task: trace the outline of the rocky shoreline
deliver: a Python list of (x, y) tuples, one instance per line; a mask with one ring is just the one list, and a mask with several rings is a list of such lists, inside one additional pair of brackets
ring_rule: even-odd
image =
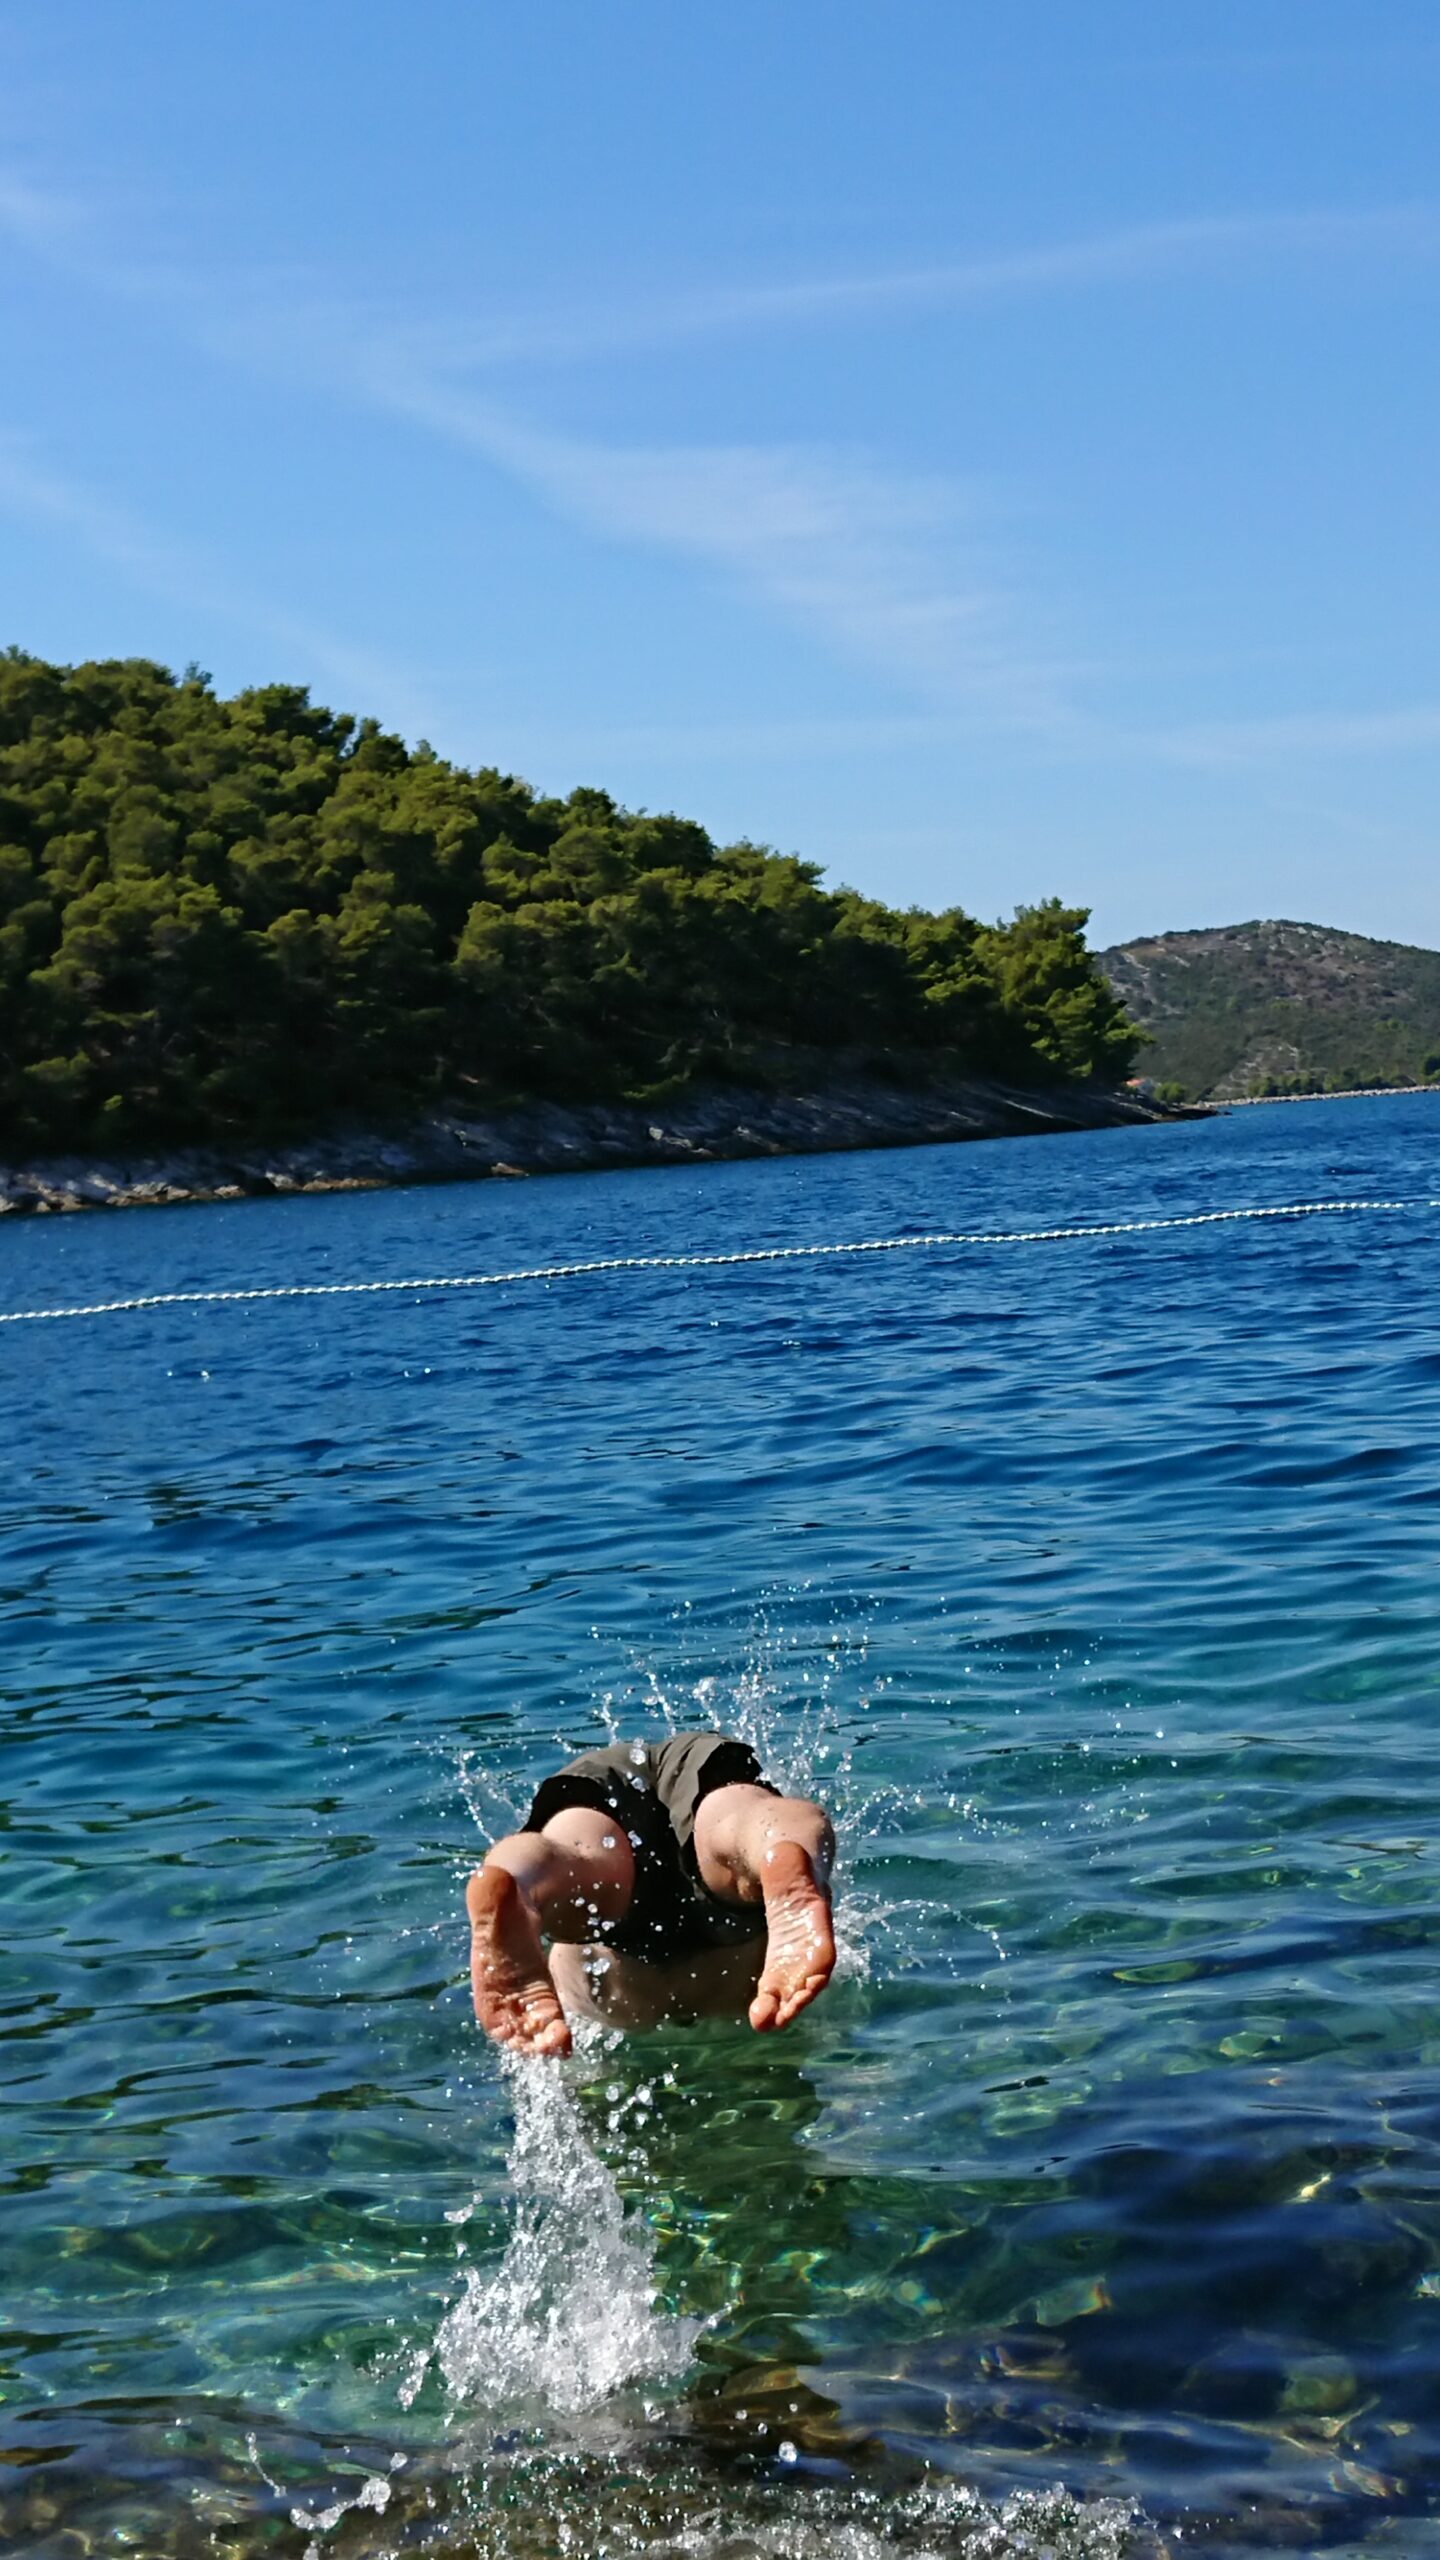
[(438, 1107), (398, 1130), (353, 1129), (275, 1145), (182, 1148), (116, 1163), (79, 1155), (0, 1168), (0, 1215), (57, 1213), (90, 1208), (154, 1207), (292, 1194), (911, 1145), (1124, 1126), (1206, 1115), (1203, 1109), (1161, 1106), (1149, 1097), (1082, 1086), (1024, 1089), (975, 1078), (905, 1088), (858, 1074), (786, 1094), (735, 1087), (697, 1090), (662, 1106), (530, 1102), (497, 1113)]

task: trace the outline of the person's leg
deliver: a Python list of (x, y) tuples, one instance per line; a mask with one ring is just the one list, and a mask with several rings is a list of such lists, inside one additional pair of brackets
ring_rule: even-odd
[(693, 1838), (698, 1871), (709, 1892), (742, 1902), (764, 1901), (767, 1931), (766, 1958), (748, 2016), (759, 2031), (784, 2027), (825, 1988), (836, 1963), (829, 1884), (835, 1849), (834, 1829), (822, 1807), (806, 1799), (780, 1797), (757, 1785), (735, 1784), (718, 1787), (702, 1798), (695, 1815)]
[(571, 1806), (551, 1817), (541, 1831), (514, 1834), (493, 1845), (467, 1887), (467, 1908), (471, 1923), (471, 1972), (477, 2020), (496, 2041), (531, 2053), (562, 2055), (571, 2051), (571, 2034), (545, 1957), (544, 1939), (581, 1944), (620, 1921), (628, 1910), (634, 1883), (634, 1855), (626, 1832), (615, 1817), (590, 1806)]

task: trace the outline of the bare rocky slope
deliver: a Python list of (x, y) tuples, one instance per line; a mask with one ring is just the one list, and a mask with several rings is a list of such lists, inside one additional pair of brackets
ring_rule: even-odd
[(1099, 961), (1131, 1016), (1153, 1035), (1153, 1045), (1140, 1057), (1140, 1072), (1160, 1083), (1179, 1085), (1189, 1099), (1229, 1100), (1260, 1092), (1339, 1091), (1440, 1081), (1440, 953), (1289, 920), (1267, 920), (1220, 928), (1168, 933), (1100, 952)]
[(905, 1145), (1131, 1125), (1172, 1115), (1138, 1096), (1074, 1083), (1041, 1090), (966, 1077), (904, 1088), (858, 1072), (817, 1081), (794, 1093), (712, 1087), (663, 1106), (526, 1104), (486, 1115), (456, 1109), (431, 1111), (395, 1132), (358, 1129), (275, 1146), (190, 1147), (118, 1161), (75, 1155), (0, 1169), (0, 1215), (105, 1207), (160, 1206), (267, 1195)]

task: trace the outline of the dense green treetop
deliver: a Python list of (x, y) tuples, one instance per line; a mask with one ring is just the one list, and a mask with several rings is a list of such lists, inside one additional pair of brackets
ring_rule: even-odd
[(0, 1138), (9, 1150), (315, 1128), (339, 1111), (390, 1114), (449, 1093), (479, 1099), (653, 1094), (701, 1077), (777, 1074), (786, 1049), (847, 1050), (896, 1066), (921, 1058), (1017, 1078), (1122, 1077), (1138, 1037), (1084, 944), (1085, 913), (1051, 901), (989, 928), (958, 910), (900, 912), (846, 890), (822, 889), (817, 866), (744, 842), (718, 848), (694, 821), (621, 809), (599, 789), (550, 800), (498, 770), (467, 771), (279, 684), (220, 699), (197, 669), (177, 677), (140, 658), (61, 668), (14, 650), (0, 656)]

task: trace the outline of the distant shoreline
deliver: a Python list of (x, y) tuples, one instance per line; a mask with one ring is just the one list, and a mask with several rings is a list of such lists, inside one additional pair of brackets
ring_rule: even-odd
[(1400, 1087), (1350, 1088), (1332, 1092), (1297, 1093), (1228, 1097), (1214, 1106), (1225, 1110), (1278, 1103), (1300, 1103), (1331, 1102), (1365, 1098), (1385, 1098), (1426, 1093), (1440, 1094), (1440, 1082), (1431, 1082)]
[(1141, 1125), (1212, 1115), (1208, 1105), (1168, 1106), (1122, 1091), (1083, 1085), (1024, 1088), (976, 1078), (951, 1079), (909, 1089), (857, 1074), (787, 1095), (737, 1088), (699, 1090), (667, 1105), (527, 1103), (499, 1113), (439, 1108), (393, 1132), (357, 1129), (277, 1145), (182, 1147), (114, 1160), (81, 1153), (0, 1168), (0, 1216), (66, 1213), (83, 1209), (158, 1207), (313, 1193), (908, 1146)]

